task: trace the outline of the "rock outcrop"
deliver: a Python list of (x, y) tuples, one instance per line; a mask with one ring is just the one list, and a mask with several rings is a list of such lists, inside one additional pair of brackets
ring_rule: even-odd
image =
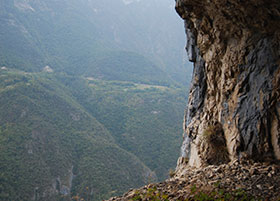
[[(216, 165), (227, 162), (228, 158), (216, 160), (203, 156), (212, 155), (214, 159), (218, 154), (211, 152), (211, 147), (203, 143), (206, 133), (213, 135), (224, 136), (226, 142), (224, 151), (232, 161), (244, 157), (256, 160), (280, 160), (280, 154), (280, 0), (245, 0), (176, 0), (176, 9), (179, 15), (184, 19), (187, 37), (187, 49), (189, 60), (194, 62), (193, 78), (189, 96), (188, 107), (185, 114), (184, 141), (182, 148), (182, 157), (179, 161), (178, 169), (188, 161), (188, 165), (198, 167), (205, 165)], [(217, 133), (213, 128), (218, 125), (220, 127)]]

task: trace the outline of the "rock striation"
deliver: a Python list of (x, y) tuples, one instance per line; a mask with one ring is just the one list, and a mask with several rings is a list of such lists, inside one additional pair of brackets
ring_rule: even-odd
[(216, 158), (215, 153), (211, 152), (211, 147), (204, 143), (205, 135), (217, 135), (214, 126), (219, 125), (218, 133), (224, 137), (226, 143), (225, 147), (231, 161), (245, 157), (255, 160), (280, 160), (280, 154), (280, 0), (251, 0), (245, 1), (237, 0), (176, 0), (176, 12), (184, 19), (187, 38), (186, 50), (190, 61), (194, 62), (194, 70), (187, 109), (185, 113), (184, 128), (184, 142), (182, 148), (182, 158), (180, 158), (178, 166), (186, 164), (186, 159), (190, 166), (200, 167), (204, 165), (216, 165), (226, 163), (228, 159), (214, 160), (204, 156), (211, 155)]

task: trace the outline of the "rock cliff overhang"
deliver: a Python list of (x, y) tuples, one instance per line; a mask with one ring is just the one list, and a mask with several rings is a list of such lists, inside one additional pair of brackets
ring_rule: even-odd
[(176, 12), (184, 19), (187, 38), (187, 43), (186, 47), (190, 61), (194, 62), (194, 69), (188, 104), (185, 114), (184, 141), (182, 148), (182, 156), (179, 165), (188, 159), (188, 164), (194, 166), (200, 166), (204, 164), (217, 164), (244, 157), (256, 160), (280, 160), (280, 154), (280, 0), (273, 0), (176, 0)]

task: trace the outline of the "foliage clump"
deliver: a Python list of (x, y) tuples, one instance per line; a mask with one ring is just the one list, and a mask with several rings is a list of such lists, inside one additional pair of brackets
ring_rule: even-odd
[(144, 200), (157, 201), (169, 201), (168, 199), (168, 195), (158, 190), (156, 186), (152, 187), (147, 189), (146, 193), (142, 194), (140, 192), (136, 192), (135, 196), (132, 199), (132, 201), (140, 201)]
[(141, 191), (136, 191), (136, 192), (130, 201), (142, 201), (146, 200), (151, 201), (169, 201), (173, 200), (180, 201), (226, 201), (224, 200), (231, 201), (251, 201), (262, 200), (252, 196), (245, 191), (241, 189), (233, 190), (232, 192), (228, 192), (224, 189), (220, 187), (219, 183), (215, 183), (214, 186), (209, 187), (211, 186), (200, 188), (199, 189), (196, 185), (192, 185), (189, 189), (188, 192), (180, 193), (177, 191), (172, 192), (172, 194), (166, 192), (164, 193), (163, 194), (162, 189), (158, 189), (156, 186), (148, 188), (147, 190), (140, 192)]
[(202, 190), (197, 188), (194, 184), (191, 188), (191, 192), (190, 197), (184, 200), (185, 201), (226, 201), (224, 200), (231, 201), (251, 201), (260, 200), (256, 198), (255, 198), (247, 193), (247, 192), (241, 189), (233, 190), (232, 192), (228, 192), (224, 189), (220, 187), (220, 186), (218, 182), (214, 184), (215, 188), (207, 191), (208, 190)]

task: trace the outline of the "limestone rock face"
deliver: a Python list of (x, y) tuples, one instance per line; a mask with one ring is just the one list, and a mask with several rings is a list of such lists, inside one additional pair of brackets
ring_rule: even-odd
[(176, 9), (179, 15), (184, 19), (187, 38), (186, 50), (190, 61), (194, 62), (194, 68), (192, 82), (189, 97), (188, 107), (185, 112), (184, 141), (182, 148), (182, 156), (185, 160), (179, 159), (179, 166), (187, 162), (192, 166), (200, 166), (208, 163), (203, 156), (207, 155), (208, 147), (204, 145), (202, 149), (200, 145), (206, 132), (215, 125), (221, 125), (219, 133), (223, 135), (226, 142), (225, 146), (231, 160), (239, 159), (245, 157), (256, 160), (280, 160), (280, 0), (274, 0), (210, 0), (176, 0)]

